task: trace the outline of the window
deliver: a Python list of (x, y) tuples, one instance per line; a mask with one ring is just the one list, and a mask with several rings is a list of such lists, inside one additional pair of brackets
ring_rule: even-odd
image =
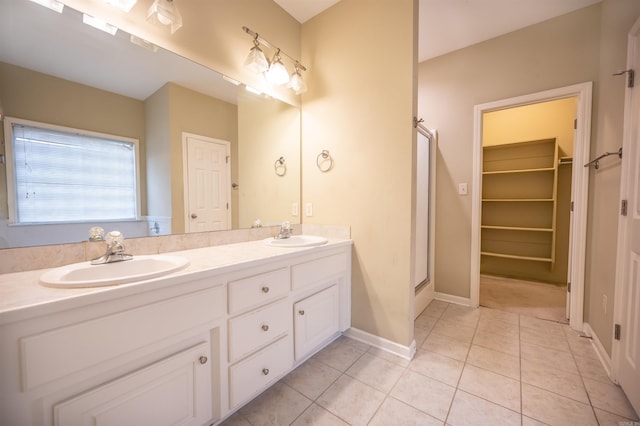
[(137, 140), (15, 119), (6, 117), (5, 130), (7, 145), (7, 170), (9, 213), (11, 222), (20, 224), (77, 222), (119, 220), (136, 220), (138, 215), (138, 169), (137, 164), (138, 144)]

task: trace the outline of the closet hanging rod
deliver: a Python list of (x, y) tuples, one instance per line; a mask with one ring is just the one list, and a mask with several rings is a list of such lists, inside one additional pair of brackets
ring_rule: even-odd
[(618, 155), (620, 159), (621, 157), (622, 159), (622, 146), (618, 151), (614, 152), (606, 152), (604, 153), (592, 160), (588, 163), (584, 165), (584, 167), (588, 167), (593, 164), (595, 169), (598, 170), (599, 168), (599, 161), (604, 158), (611, 155)]

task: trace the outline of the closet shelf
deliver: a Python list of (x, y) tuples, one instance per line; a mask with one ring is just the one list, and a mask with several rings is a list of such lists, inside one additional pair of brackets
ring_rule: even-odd
[(514, 255), (499, 253), (481, 251), (481, 255), (495, 257), (520, 260), (535, 261), (549, 263), (553, 263), (553, 259), (551, 258), (540, 257), (526, 256)]
[(555, 231), (551, 228), (528, 227), (507, 226), (487, 225), (482, 225), (481, 228), (484, 229), (491, 229), (502, 230), (517, 231), (540, 232), (553, 232)]
[(543, 168), (521, 169), (502, 170), (498, 171), (485, 171), (481, 174), (486, 175), (509, 174), (522, 173), (526, 173), (549, 172), (554, 172), (556, 168), (553, 167), (549, 168)]
[(482, 201), (485, 202), (553, 202), (556, 200), (549, 198), (495, 198), (483, 198)]

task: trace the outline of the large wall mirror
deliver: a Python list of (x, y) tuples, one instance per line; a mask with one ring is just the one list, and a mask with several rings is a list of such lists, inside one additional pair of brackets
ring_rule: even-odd
[[(3, 116), (131, 138), (139, 140), (139, 158), (140, 220), (123, 223), (14, 224), (10, 221), (9, 212), (11, 191), (7, 191), (6, 163), (0, 164), (0, 248), (86, 241), (90, 226), (102, 226), (106, 230), (119, 229), (128, 237), (157, 235), (221, 229), (235, 229), (278, 224), (285, 220), (300, 224), (300, 108), (266, 96), (248, 92), (244, 85), (231, 84), (221, 74), (165, 50), (148, 45), (120, 30), (113, 36), (82, 23), (82, 13), (67, 7), (60, 14), (25, 0), (0, 2), (0, 111)], [(228, 222), (224, 225), (199, 225), (189, 202), (200, 196), (190, 185), (189, 149), (199, 143), (226, 145), (229, 173), (224, 189), (227, 198), (217, 198), (218, 208), (229, 209)]]

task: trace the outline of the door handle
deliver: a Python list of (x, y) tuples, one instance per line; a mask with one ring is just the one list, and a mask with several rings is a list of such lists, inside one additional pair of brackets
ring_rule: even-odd
[(196, 219), (198, 216), (197, 214), (193, 213), (190, 215), (192, 219)]

